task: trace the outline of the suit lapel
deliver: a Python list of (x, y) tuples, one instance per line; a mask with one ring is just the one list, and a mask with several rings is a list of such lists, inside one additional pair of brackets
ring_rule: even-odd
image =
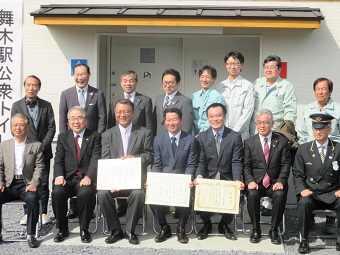
[(31, 150), (32, 144), (29, 138), (28, 139), (27, 137), (24, 151), (23, 164), (23, 170), (25, 167), (25, 163), (27, 159), (27, 157), (29, 154)]
[(170, 108), (176, 107), (177, 102), (180, 100), (181, 95), (182, 94), (178, 91), (173, 98), (170, 103)]
[(88, 107), (90, 102), (91, 101), (94, 94), (93, 89), (90, 85), (88, 85), (87, 96), (85, 105), (85, 109), (86, 111)]
[(15, 142), (14, 137), (11, 142), (8, 145), (8, 150), (5, 151), (6, 155), (7, 155), (4, 159), (9, 161), (9, 168), (10, 169), (4, 170), (9, 171), (14, 175), (14, 166), (15, 150)]
[(127, 154), (128, 155), (132, 155), (132, 150), (134, 147), (134, 145), (138, 137), (137, 138), (138, 133), (137, 135), (137, 130), (135, 126), (136, 125), (132, 125), (132, 128), (128, 143)]
[(44, 106), (42, 101), (37, 97), (37, 99), (36, 99), (38, 103), (38, 107), (37, 122), (37, 127), (38, 127), (41, 116), (42, 115), (43, 107)]
[(72, 153), (74, 160), (76, 163), (77, 166), (78, 164), (76, 153), (76, 148), (74, 135), (72, 130), (69, 130), (66, 138), (66, 142), (68, 145)]
[(271, 159), (274, 154), (276, 150), (278, 145), (279, 145), (279, 136), (274, 133), (272, 133), (271, 143), (270, 148), (268, 159), (268, 163), (266, 164), (269, 164), (271, 160)]
[(141, 94), (136, 92), (134, 100), (134, 108), (135, 112), (136, 110), (139, 106), (142, 101), (142, 96)]
[[(21, 98), (20, 104), (20, 108), (21, 110), (24, 114), (30, 121), (29, 120), (30, 124), (30, 130), (36, 137), (37, 135), (37, 131), (35, 127), (34, 126), (33, 120), (30, 115), (27, 108), (25, 96), (22, 100)], [(40, 106), (39, 108), (39, 113), (40, 111)]]
[[(320, 178), (322, 178), (326, 173), (329, 169), (333, 169), (329, 167), (331, 166), (331, 165), (334, 160), (333, 161), (335, 151), (333, 143), (330, 141), (332, 140), (328, 140), (327, 152), (325, 156), (325, 158), (320, 174)], [(321, 161), (320, 153), (318, 153), (320, 158), (320, 163)], [(318, 148), (317, 149), (318, 151)]]
[[(173, 165), (175, 165), (178, 159), (179, 155), (181, 155), (181, 153), (183, 149), (184, 148), (188, 138), (187, 134), (184, 134), (182, 130), (180, 137), (180, 138), (178, 142), (178, 146), (176, 151), (176, 155), (175, 156)], [(171, 151), (172, 153), (172, 149), (171, 147)]]
[(80, 162), (82, 159), (85, 151), (86, 151), (89, 141), (89, 137), (91, 134), (91, 133), (87, 128), (84, 133), (84, 135), (82, 141), (80, 155)]
[[(265, 158), (262, 146), (260, 136), (259, 138), (259, 134), (256, 134), (254, 137), (254, 146), (256, 151), (258, 151), (258, 153), (260, 156), (263, 162), (266, 164)], [(269, 161), (269, 156), (268, 158), (268, 163)]]
[[(112, 151), (113, 153), (115, 149), (116, 150), (118, 154), (117, 156), (113, 154), (113, 155), (110, 156), (113, 158), (124, 156), (123, 142), (122, 139), (121, 134), (118, 123), (113, 129), (112, 140), (111, 146), (113, 147)], [(115, 145), (114, 143), (116, 140), (117, 144)]]

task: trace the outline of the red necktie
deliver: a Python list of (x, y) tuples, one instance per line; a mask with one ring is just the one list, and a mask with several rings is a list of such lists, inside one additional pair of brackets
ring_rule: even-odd
[[(268, 163), (269, 150), (268, 139), (269, 138), (264, 138), (264, 155), (266, 163)], [(270, 178), (268, 174), (269, 173), (266, 173), (263, 179), (263, 186), (266, 188), (268, 188), (270, 184)]]
[[(79, 163), (80, 159), (80, 150), (81, 150), (79, 145), (78, 142), (78, 138), (81, 136), (77, 135), (76, 134), (75, 141), (76, 151), (76, 155), (78, 163)], [(76, 172), (79, 177), (82, 178), (82, 173), (79, 171)]]

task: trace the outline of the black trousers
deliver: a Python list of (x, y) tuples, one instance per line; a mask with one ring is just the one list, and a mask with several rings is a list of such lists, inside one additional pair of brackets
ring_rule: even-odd
[(277, 190), (273, 191), (273, 185), (271, 185), (267, 188), (264, 188), (261, 183), (258, 186), (258, 190), (249, 190), (248, 188), (246, 192), (247, 196), (247, 204), (249, 216), (254, 229), (260, 232), (261, 231), (260, 224), (260, 201), (261, 197), (268, 197), (272, 198), (272, 209), (271, 228), (277, 229), (282, 220), (285, 208), (287, 198), (288, 186), (284, 186), (283, 190)]
[[(168, 210), (169, 206), (157, 205), (150, 205), (150, 207), (156, 219), (160, 226), (164, 226), (168, 224), (166, 220), (166, 214)], [(178, 226), (185, 228), (186, 224), (187, 223), (190, 216), (191, 209), (191, 205), (188, 206), (190, 207), (175, 207), (175, 208), (179, 215), (179, 219)]]
[(27, 235), (36, 235), (36, 225), (38, 221), (39, 215), (39, 197), (38, 192), (26, 192), (26, 186), (25, 182), (21, 179), (14, 179), (9, 187), (5, 188), (3, 192), (0, 192), (0, 234), (2, 230), (2, 204), (15, 200), (20, 199), (26, 203), (27, 207)]
[(67, 202), (68, 198), (76, 196), (78, 201), (77, 206), (79, 214), (79, 223), (81, 231), (88, 230), (89, 228), (89, 224), (91, 220), (96, 201), (95, 197), (96, 193), (96, 186), (92, 183), (88, 186), (79, 186), (80, 178), (75, 174), (71, 179), (66, 181), (66, 186), (58, 185), (53, 185), (52, 196), (52, 206), (53, 210), (56, 220), (56, 227), (60, 230), (64, 230), (68, 229), (68, 224), (67, 213), (68, 209)]

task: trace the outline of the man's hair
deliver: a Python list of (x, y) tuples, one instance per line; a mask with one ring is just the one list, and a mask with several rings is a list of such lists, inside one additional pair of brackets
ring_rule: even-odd
[(279, 69), (280, 69), (282, 65), (281, 60), (282, 59), (278, 56), (274, 55), (270, 55), (264, 60), (263, 65), (263, 66), (267, 63), (272, 61), (276, 62), (276, 64), (278, 68)]
[(243, 54), (238, 51), (232, 51), (228, 53), (227, 53), (224, 58), (224, 63), (226, 63), (229, 58), (232, 57), (233, 59), (237, 58), (240, 62), (242, 64), (243, 64), (245, 60)]
[(79, 64), (76, 64), (73, 70), (74, 73), (76, 68), (76, 67), (83, 66), (86, 68), (88, 74), (90, 74), (90, 68), (87, 64), (81, 63), (77, 63)]
[(220, 103), (214, 103), (210, 105), (209, 105), (207, 109), (206, 108), (206, 113), (208, 116), (208, 112), (210, 108), (212, 108), (221, 107), (224, 115), (228, 114), (227, 113), (227, 109), (226, 106)]
[(25, 120), (25, 124), (28, 125), (29, 124), (29, 120), (28, 119), (24, 114), (21, 113), (17, 113), (13, 115), (11, 119), (11, 125), (12, 123), (14, 118), (19, 117), (19, 118), (23, 118)]
[(176, 108), (166, 108), (163, 112), (163, 117), (166, 118), (166, 114), (169, 113), (176, 113), (181, 121), (182, 119), (182, 111), (180, 109)]
[(162, 80), (163, 82), (163, 77), (166, 75), (170, 75), (168, 74), (175, 76), (176, 82), (179, 83), (181, 79), (179, 72), (173, 69), (167, 69), (163, 72), (162, 76)]
[(132, 70), (126, 70), (122, 73), (121, 78), (121, 82), (124, 76), (132, 74), (134, 77), (134, 79), (137, 83), (138, 81), (138, 77), (136, 72)]
[(217, 77), (217, 72), (215, 68), (210, 65), (206, 65), (202, 67), (199, 71), (199, 75), (200, 77), (205, 70), (209, 72), (213, 79), (216, 79)]
[(333, 82), (329, 79), (321, 77), (321, 78), (316, 79), (313, 84), (313, 89), (315, 92), (315, 88), (318, 83), (323, 81), (327, 81), (328, 88), (329, 92), (332, 92), (333, 90)]
[(86, 112), (82, 107), (78, 106), (75, 106), (71, 108), (70, 109), (67, 114), (67, 119), (70, 119), (70, 115), (72, 111), (77, 110), (81, 112), (82, 113), (82, 117), (86, 119), (87, 118), (87, 114)]
[(117, 101), (115, 107), (116, 109), (117, 104), (129, 105), (131, 108), (133, 112), (134, 110), (134, 104), (128, 99), (121, 99)]
[(25, 87), (26, 79), (29, 78), (33, 78), (37, 80), (37, 84), (40, 90), (41, 86), (41, 83), (42, 85), (41, 81), (37, 76), (33, 75), (30, 75), (26, 77), (24, 81), (24, 85)]
[(261, 115), (268, 114), (269, 116), (271, 121), (273, 121), (273, 115), (271, 111), (267, 109), (261, 109), (257, 111), (255, 115), (255, 119), (258, 117), (263, 116)]

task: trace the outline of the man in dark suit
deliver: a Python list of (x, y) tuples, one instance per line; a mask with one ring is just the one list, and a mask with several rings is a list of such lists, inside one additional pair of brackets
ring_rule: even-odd
[[(142, 181), (141, 185), (145, 182), (147, 169), (147, 166), (153, 163), (152, 142), (152, 132), (146, 128), (138, 126), (132, 123), (134, 111), (134, 105), (130, 100), (122, 99), (116, 103), (115, 110), (116, 119), (118, 123), (115, 127), (111, 128), (102, 134), (102, 159), (123, 159), (137, 157), (141, 157)], [(142, 188), (133, 190), (104, 190), (98, 191), (98, 199), (104, 215), (106, 219), (109, 231), (111, 231), (111, 235), (105, 239), (106, 244), (113, 243), (125, 236), (131, 244), (139, 244), (139, 240), (135, 234), (135, 228), (139, 218), (142, 214), (144, 203), (144, 191)], [(128, 204), (126, 216), (126, 229), (124, 234), (116, 210), (115, 200), (116, 197), (128, 197)]]
[(11, 130), (14, 138), (1, 143), (0, 144), (0, 245), (2, 242), (2, 237), (1, 233), (2, 227), (2, 204), (19, 199), (25, 201), (27, 208), (27, 241), (30, 248), (38, 248), (39, 243), (35, 237), (36, 231), (36, 225), (38, 221), (39, 213), (39, 196), (38, 191), (41, 181), (41, 175), (44, 168), (43, 157), (43, 151), (41, 143), (28, 137), (27, 134), (30, 128), (28, 119), (24, 114), (18, 113), (11, 118)]
[[(13, 103), (11, 111), (11, 116), (13, 116), (17, 113), (20, 113), (26, 116), (29, 121), (30, 128), (27, 133), (28, 137), (33, 139), (42, 143), (43, 148), (44, 164), (45, 166), (42, 175), (42, 182), (43, 190), (41, 199), (42, 209), (42, 224), (46, 224), (52, 221), (47, 214), (47, 210), (50, 190), (49, 189), (50, 161), (53, 156), (51, 145), (56, 131), (55, 119), (53, 109), (51, 103), (38, 97), (38, 93), (41, 88), (41, 81), (36, 75), (29, 75), (24, 82), (24, 87), (26, 96), (20, 100)], [(20, 223), (26, 226), (27, 222), (27, 211), (25, 205), (25, 214)]]
[(86, 111), (87, 115), (87, 129), (101, 133), (106, 130), (107, 120), (106, 101), (103, 92), (89, 85), (88, 83), (91, 75), (89, 66), (85, 64), (77, 64), (74, 69), (74, 78), (76, 85), (63, 91), (62, 92), (60, 97), (59, 110), (59, 133), (65, 132), (69, 129), (68, 124), (67, 114), (70, 109), (74, 106), (81, 106)]
[(336, 243), (336, 250), (340, 252), (340, 185), (339, 181), (340, 175), (339, 167), (340, 157), (340, 145), (328, 138), (331, 132), (331, 121), (334, 117), (329, 115), (320, 113), (310, 114), (312, 121), (313, 133), (315, 140), (306, 143), (299, 146), (295, 159), (293, 169), (294, 186), (298, 201), (298, 226), (301, 237), (301, 241), (298, 250), (299, 253), (304, 254), (309, 252), (308, 238), (313, 209), (327, 209), (336, 210), (337, 220), (337, 233), (338, 237)]
[[(65, 90), (61, 93), (59, 107), (59, 133), (65, 132), (69, 129), (68, 124), (67, 114), (70, 109), (75, 106), (80, 106), (86, 111), (87, 117), (87, 124), (86, 128), (93, 131), (96, 131), (100, 134), (106, 130), (107, 120), (106, 101), (103, 92), (89, 85), (88, 83), (91, 75), (89, 66), (81, 63), (82, 64), (77, 64), (74, 68), (74, 80), (76, 85), (72, 87)], [(72, 198), (70, 200), (70, 210), (68, 216), (68, 218), (72, 219), (78, 216), (77, 208), (76, 203), (76, 199)]]
[(193, 119), (193, 111), (191, 99), (185, 96), (178, 91), (180, 84), (181, 78), (179, 72), (173, 69), (168, 69), (163, 72), (162, 79), (163, 88), (166, 93), (160, 95), (156, 97), (154, 109), (153, 113), (154, 115), (156, 126), (155, 128), (157, 136), (158, 135), (167, 131), (164, 125), (164, 117), (163, 113), (164, 109), (169, 108), (177, 108), (181, 110), (185, 121), (182, 127), (182, 130), (190, 134), (192, 133)]
[(263, 109), (257, 112), (255, 116), (255, 121), (258, 134), (255, 135), (245, 140), (244, 161), (244, 168), (245, 184), (247, 185), (248, 211), (253, 227), (253, 231), (250, 237), (250, 242), (254, 243), (258, 243), (261, 237), (260, 218), (260, 203), (261, 197), (268, 197), (272, 198), (273, 204), (271, 224), (271, 228), (269, 235), (273, 244), (281, 244), (281, 239), (278, 233), (278, 227), (282, 219), (286, 203), (288, 188), (288, 178), (290, 170), (290, 150), (288, 146), (288, 140), (283, 136), (277, 133), (271, 132), (274, 124), (271, 111)]
[(67, 214), (67, 199), (76, 195), (78, 201), (77, 205), (79, 214), (79, 219), (81, 242), (88, 243), (92, 241), (91, 235), (88, 230), (93, 211), (95, 207), (95, 201), (96, 189), (95, 184), (97, 173), (97, 162), (101, 154), (101, 144), (100, 135), (95, 131), (90, 130), (86, 128), (88, 120), (85, 110), (79, 106), (73, 106), (68, 113), (68, 119), (70, 130), (59, 134), (57, 144), (54, 166), (54, 183), (52, 193), (52, 205), (56, 220), (56, 226), (59, 230), (54, 240), (56, 242), (62, 242), (69, 234)]
[[(129, 99), (134, 105), (134, 112), (132, 123), (139, 126), (144, 127), (152, 131), (154, 124), (154, 120), (152, 112), (152, 99), (135, 91), (138, 84), (138, 77), (136, 73), (132, 70), (128, 70), (123, 72), (121, 76), (121, 85), (124, 91), (124, 93), (114, 97), (111, 102), (109, 107), (108, 120), (108, 129), (116, 125), (116, 120), (114, 112), (116, 103), (121, 99)], [(127, 205), (127, 201), (123, 199), (117, 199), (118, 206), (117, 211), (117, 215), (120, 217), (126, 214)]]
[[(226, 127), (224, 124), (227, 117), (227, 111), (225, 105), (218, 103), (214, 103), (207, 107), (206, 111), (210, 125), (209, 129), (198, 134), (198, 139), (200, 146), (200, 153), (198, 165), (196, 172), (196, 178), (203, 178), (234, 181), (240, 182), (240, 189), (244, 190), (243, 177), (243, 146), (241, 136), (240, 134)], [(222, 217), (218, 227), (219, 232), (225, 235), (227, 239), (234, 240), (238, 239), (228, 226), (231, 222), (234, 216), (230, 214), (222, 214)], [(209, 212), (201, 212), (201, 216), (204, 224), (203, 228), (198, 233), (198, 239), (201, 240), (205, 239), (212, 230), (212, 225)]]
[[(164, 110), (165, 126), (168, 131), (155, 137), (154, 144), (154, 163), (152, 166), (152, 172), (158, 172), (180, 174), (188, 174), (194, 177), (197, 166), (198, 153), (197, 148), (197, 143), (195, 137), (181, 130), (184, 122), (182, 118), (182, 112), (176, 108), (168, 108)], [(155, 205), (150, 205), (157, 220), (157, 221), (161, 227), (161, 231), (155, 239), (155, 242), (163, 242), (172, 235), (170, 227), (167, 223), (166, 218), (167, 206)], [(179, 220), (177, 230), (177, 235), (179, 243), (187, 243), (188, 239), (186, 235), (185, 226), (189, 218), (191, 210), (191, 205), (188, 207), (176, 207), (179, 214)], [(187, 185), (192, 187), (192, 183)]]

